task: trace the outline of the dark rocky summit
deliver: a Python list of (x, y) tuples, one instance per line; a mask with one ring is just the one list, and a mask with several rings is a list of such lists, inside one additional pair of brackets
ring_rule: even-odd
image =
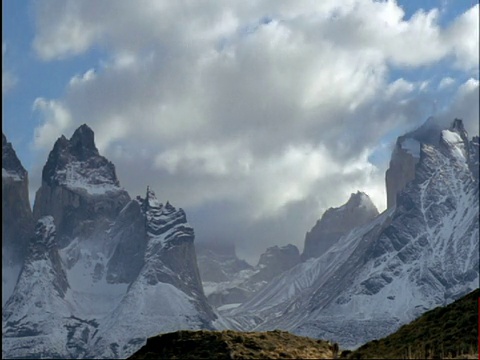
[(304, 250), (302, 254), (302, 260), (304, 261), (310, 258), (316, 258), (324, 254), (335, 242), (354, 228), (365, 224), (371, 221), (379, 214), (377, 209), (370, 199), (367, 194), (360, 192), (351, 195), (347, 203), (337, 208), (330, 208), (323, 214), (321, 219), (317, 221), (314, 227), (306, 234)]
[(6, 137), (2, 132), (2, 169), (13, 174), (16, 174), (21, 180), (27, 176), (27, 172), (24, 168), (17, 156), (15, 151), (13, 148), (11, 143), (7, 141)]
[(48, 215), (53, 215), (56, 225), (59, 245), (64, 248), (75, 238), (90, 238), (101, 237), (111, 223), (130, 199), (129, 195), (119, 184), (116, 174), (114, 165), (104, 157), (99, 154), (94, 142), (94, 132), (86, 125), (82, 125), (75, 131), (70, 140), (66, 139), (63, 135), (56, 142), (42, 171), (42, 185), (36, 194), (33, 213), (35, 219)]
[(300, 254), (298, 248), (291, 244), (289, 244), (281, 247), (277, 246), (270, 247), (262, 254), (256, 267), (258, 270), (249, 280), (249, 282), (254, 283), (263, 281), (268, 282), (285, 271), (288, 270), (296, 265), (300, 262)]

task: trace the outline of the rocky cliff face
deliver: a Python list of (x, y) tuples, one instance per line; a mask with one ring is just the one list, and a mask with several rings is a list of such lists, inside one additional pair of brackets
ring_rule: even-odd
[(202, 282), (213, 282), (217, 283), (231, 280), (239, 271), (253, 269), (253, 266), (242, 260), (237, 257), (234, 244), (221, 242), (219, 243), (197, 243), (196, 246), (198, 266), (201, 276)]
[(238, 259), (235, 254), (233, 247), (229, 249), (225, 246), (211, 245), (204, 245), (201, 254), (201, 269), (202, 271), (215, 269), (220, 276), (211, 276), (207, 271), (205, 279), (202, 272), (203, 284), (209, 303), (220, 311), (233, 308), (245, 302), (252, 297), (254, 293), (266, 285), (274, 278), (283, 272), (291, 268), (300, 262), (300, 255), (297, 247), (293, 245), (289, 244), (282, 247), (276, 246), (270, 247), (260, 257), (258, 264), (254, 267)]
[(397, 140), (390, 162), (390, 164), (385, 176), (387, 197), (387, 208), (395, 207), (397, 194), (403, 190), (407, 184), (415, 178), (415, 167), (419, 160), (420, 150), (420, 144), (417, 140), (410, 138), (404, 138), (400, 137)]
[(130, 199), (129, 195), (119, 184), (113, 164), (99, 154), (94, 142), (94, 133), (87, 125), (83, 125), (75, 131), (70, 140), (62, 136), (56, 142), (43, 169), (42, 176), (42, 185), (36, 194), (33, 213), (35, 219), (48, 215), (53, 216), (56, 224), (59, 247), (67, 246), (76, 238), (91, 238), (102, 235)]
[(302, 254), (302, 260), (304, 261), (310, 258), (315, 258), (324, 254), (336, 241), (356, 227), (363, 225), (369, 222), (378, 215), (378, 211), (366, 193), (358, 192), (356, 194), (352, 194), (347, 203), (337, 208), (331, 208), (327, 210), (316, 224), (306, 235), (304, 250)]
[(256, 267), (258, 270), (249, 280), (250, 283), (264, 282), (268, 282), (285, 271), (288, 270), (296, 265), (300, 262), (300, 254), (298, 248), (291, 244), (289, 244), (281, 247), (275, 246), (267, 248), (266, 252), (262, 254)]
[[(442, 130), (450, 125), (448, 124), (440, 124), (437, 119), (430, 117), (427, 121), (418, 128), (398, 138), (390, 160), (390, 164), (385, 176), (387, 197), (387, 208), (395, 207), (397, 194), (401, 192), (409, 182), (415, 178), (415, 166), (419, 161), (421, 144), (426, 144), (438, 147)], [(463, 140), (469, 143), (463, 123), (460, 119), (455, 119), (451, 127), (458, 128), (463, 135)]]
[(144, 249), (143, 266), (119, 304), (100, 325), (98, 334), (91, 342), (90, 357), (123, 358), (133, 352), (145, 343), (146, 338), (162, 332), (168, 332), (180, 329), (213, 329), (216, 316), (208, 304), (203, 291), (198, 270), (194, 245), (194, 232), (187, 222), (183, 209), (177, 209), (167, 202), (165, 205), (158, 201), (153, 191), (148, 189), (145, 198), (137, 198), (138, 207), (131, 204), (126, 206), (134, 213), (139, 209), (145, 220), (146, 240)]
[(11, 144), (7, 140), (4, 134), (2, 134), (2, 307), (12, 293), (25, 257), (28, 243), (33, 233), (34, 223), (29, 201), (28, 186), (28, 174), (19, 160)]
[(110, 283), (129, 284), (135, 280), (145, 263), (145, 251), (148, 239), (147, 237), (146, 220), (139, 200), (132, 200), (126, 205), (117, 218), (108, 235), (109, 242), (116, 245), (110, 258), (107, 264), (107, 269), (106, 280)]
[(478, 244), (479, 228), (479, 197), (478, 182), (471, 169), (472, 145), (457, 122), (451, 128), (440, 131), (438, 139), (435, 143), (421, 143), (418, 163), (415, 167), (415, 176), (397, 196), (397, 204), (370, 222), (353, 230), (341, 238), (322, 256), (304, 262), (287, 271), (270, 283), (246, 303), (224, 315), (230, 316), (245, 329), (263, 330), (277, 328), (292, 331), (297, 334), (338, 341), (342, 346), (351, 348), (394, 331), (402, 324), (410, 321), (433, 307), (447, 304), (478, 287), (479, 271)]
[(473, 175), (477, 180), (478, 181), (480, 177), (479, 170), (480, 166), (479, 162), (480, 154), (480, 140), (479, 136), (474, 136), (470, 142), (469, 163), (469, 167)]

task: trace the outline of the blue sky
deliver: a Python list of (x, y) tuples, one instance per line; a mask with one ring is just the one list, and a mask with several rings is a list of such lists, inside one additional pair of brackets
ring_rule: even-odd
[[(327, 207), (342, 205), (355, 190), (366, 191), (382, 211), (385, 205), (384, 175), (395, 138), (423, 122), (430, 114), (440, 118), (463, 117), (471, 134), (478, 133), (478, 1), (464, 0), (387, 1), (349, 0), (344, 2), (262, 1), (241, 7), (238, 2), (212, 2), (186, 7), (166, 1), (119, 2), (31, 1), (3, 1), (2, 64), (2, 128), (30, 175), (31, 199), (40, 183), (40, 171), (56, 138), (62, 134), (68, 136), (85, 121), (94, 129), (99, 150), (115, 164), (121, 183), (135, 197), (149, 184), (162, 196), (185, 208), (201, 242), (213, 238), (237, 242), (245, 257), (256, 257), (248, 243), (267, 245), (290, 242), (302, 247), (303, 237)], [(288, 227), (283, 225), (287, 219), (296, 219)]]

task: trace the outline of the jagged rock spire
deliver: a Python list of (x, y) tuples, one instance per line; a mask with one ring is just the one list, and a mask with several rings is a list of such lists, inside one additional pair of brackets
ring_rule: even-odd
[(22, 180), (27, 174), (26, 170), (22, 165), (16, 154), (15, 150), (13, 148), (11, 143), (7, 140), (6, 136), (2, 132), (2, 168), (9, 172), (16, 174)]
[(70, 140), (70, 144), (72, 149), (72, 153), (76, 155), (79, 160), (84, 160), (90, 157), (99, 155), (98, 149), (96, 147), (94, 139), (94, 133), (92, 129), (87, 125), (83, 124), (75, 131)]

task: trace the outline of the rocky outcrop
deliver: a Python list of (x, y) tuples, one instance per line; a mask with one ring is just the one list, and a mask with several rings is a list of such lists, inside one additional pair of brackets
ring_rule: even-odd
[(479, 136), (474, 136), (470, 142), (469, 164), (470, 171), (471, 171), (473, 175), (477, 180), (478, 181), (480, 177), (479, 169), (480, 167), (479, 161), (480, 155), (480, 140)]
[(208, 244), (204, 244), (201, 253), (201, 262), (203, 270), (209, 270), (214, 269), (218, 275), (211, 276), (208, 272), (206, 278), (202, 277), (203, 284), (209, 303), (221, 311), (232, 306), (237, 306), (251, 298), (256, 292), (267, 284), (274, 278), (283, 272), (291, 268), (300, 262), (300, 255), (297, 247), (293, 245), (289, 244), (283, 247), (275, 246), (269, 248), (260, 257), (258, 264), (254, 267), (237, 258), (233, 247)]
[(302, 254), (302, 262), (312, 257), (316, 258), (324, 254), (336, 241), (356, 227), (363, 225), (369, 222), (378, 215), (378, 211), (368, 196), (368, 195), (362, 192), (358, 192), (351, 195), (347, 203), (337, 208), (329, 208), (317, 222), (313, 228), (306, 234), (304, 250)]
[[(203, 291), (197, 263), (194, 243), (194, 230), (188, 223), (183, 209), (177, 209), (168, 202), (164, 204), (160, 203), (152, 190), (147, 189), (147, 194), (141, 205), (146, 218), (147, 244), (145, 255), (146, 268), (144, 274), (149, 284), (155, 284), (159, 282), (173, 282), (172, 285), (195, 297), (203, 296)], [(173, 278), (170, 273), (176, 274)], [(169, 270), (164, 271), (165, 267)]]
[(116, 245), (107, 265), (107, 271), (106, 280), (110, 283), (122, 283), (129, 284), (135, 280), (145, 263), (144, 259), (146, 246), (148, 241), (146, 231), (146, 221), (139, 200), (131, 200), (121, 212), (109, 232), (108, 238), (111, 243)]
[(387, 208), (393, 208), (396, 204), (396, 198), (398, 193), (405, 188), (406, 185), (415, 178), (415, 165), (419, 162), (420, 147), (420, 143), (413, 139), (401, 137), (398, 138), (393, 152), (391, 157), (390, 164), (385, 176), (387, 197)]
[(288, 270), (296, 265), (300, 262), (300, 254), (298, 248), (291, 244), (289, 244), (281, 247), (275, 246), (267, 248), (266, 252), (262, 254), (256, 267), (258, 270), (249, 280), (250, 283), (264, 282), (268, 282), (285, 271)]
[(28, 174), (19, 160), (11, 144), (7, 140), (4, 134), (2, 134), (2, 307), (12, 293), (25, 257), (28, 246), (28, 242), (33, 235), (34, 225), (32, 213), (29, 200), (28, 183)]
[[(402, 136), (397, 139), (385, 177), (387, 197), (387, 208), (391, 208), (396, 205), (397, 195), (404, 189), (407, 184), (415, 178), (415, 167), (419, 161), (421, 144), (427, 144), (433, 146), (439, 146), (441, 132), (444, 128), (450, 126), (447, 124), (441, 125), (436, 118), (430, 117), (427, 121), (418, 128)], [(454, 127), (461, 127), (462, 137), (468, 142), (467, 134), (460, 119), (455, 119), (452, 125)]]
[(207, 243), (197, 243), (196, 246), (197, 260), (202, 282), (212, 282), (217, 283), (231, 280), (237, 273), (243, 270), (253, 269), (253, 267), (245, 261), (238, 258), (235, 251), (235, 247), (233, 243), (214, 243), (211, 242)]
[(147, 189), (146, 198), (137, 198), (138, 206), (131, 204), (125, 209), (136, 213), (140, 210), (144, 220), (146, 240), (143, 259), (144, 263), (138, 275), (128, 288), (120, 303), (106, 318), (99, 327), (98, 333), (91, 342), (89, 356), (107, 358), (127, 357), (146, 342), (146, 338), (162, 332), (175, 331), (181, 329), (214, 329), (213, 323), (217, 318), (210, 307), (204, 294), (197, 265), (194, 244), (194, 232), (187, 222), (184, 211), (176, 208), (169, 203), (163, 204), (159, 202), (151, 189)]
[(75, 131), (70, 140), (66, 139), (63, 135), (56, 142), (43, 169), (42, 176), (42, 185), (36, 194), (33, 213), (35, 219), (48, 215), (53, 215), (56, 224), (59, 247), (66, 247), (74, 238), (93, 238), (102, 235), (130, 199), (129, 195), (119, 184), (113, 164), (99, 154), (94, 142), (94, 133), (87, 125), (83, 125)]

